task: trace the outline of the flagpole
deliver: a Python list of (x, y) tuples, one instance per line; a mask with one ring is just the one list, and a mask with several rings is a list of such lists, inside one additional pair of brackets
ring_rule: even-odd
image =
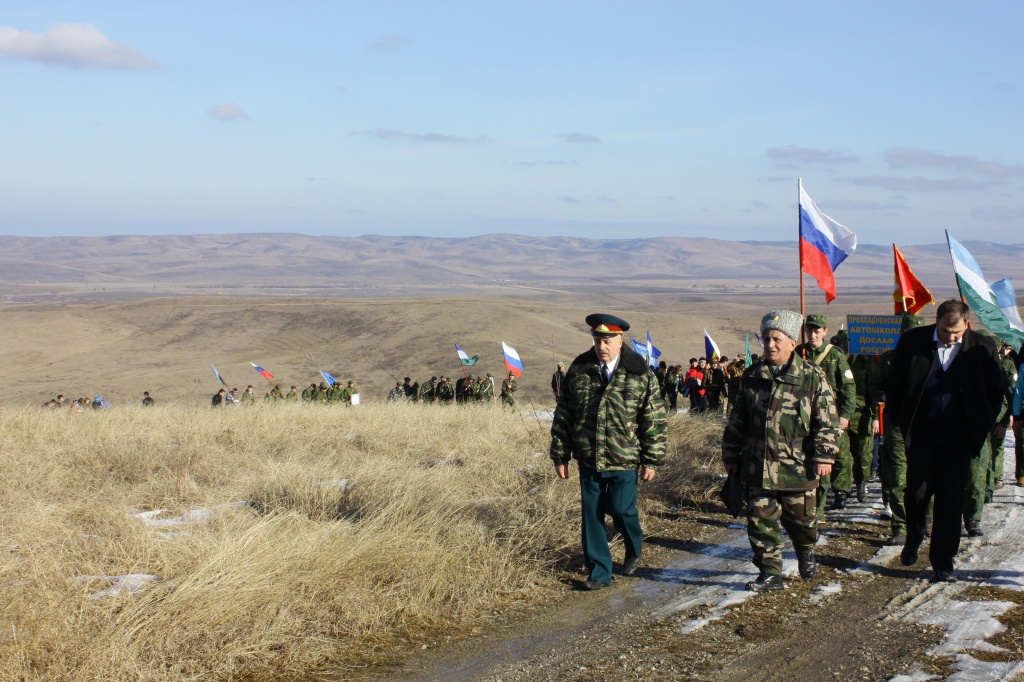
[(798, 247), (799, 269), (800, 312), (802, 316), (805, 315), (805, 290), (802, 266), (803, 260), (803, 243), (800, 234), (800, 227), (801, 217), (800, 210), (802, 179), (798, 177), (798, 218), (797, 222), (798, 230)]
[[(803, 241), (800, 234), (801, 214), (801, 199), (802, 179), (798, 177), (798, 219), (797, 223), (798, 229), (798, 243), (799, 277), (800, 313), (802, 317), (806, 318), (805, 307), (805, 291), (804, 274), (802, 269), (803, 257)], [(801, 325), (801, 343), (803, 347), (803, 353), (804, 359), (806, 359), (807, 349), (806, 327)]]
[[(967, 305), (966, 299), (962, 291), (959, 280), (956, 276), (956, 264), (954, 259), (950, 242), (950, 237), (948, 229), (946, 229), (945, 233), (947, 241), (947, 248), (949, 252), (951, 260), (951, 264), (954, 270), (954, 278), (957, 283), (957, 287), (961, 302)], [(970, 319), (966, 319), (968, 329), (971, 329), (971, 324)]]

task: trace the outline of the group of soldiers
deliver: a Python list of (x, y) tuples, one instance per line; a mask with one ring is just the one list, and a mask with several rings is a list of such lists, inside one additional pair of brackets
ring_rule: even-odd
[[(300, 393), (294, 384), (286, 394), (278, 383), (262, 396), (263, 403), (275, 403), (279, 401), (289, 401), (311, 403), (354, 405), (359, 403), (359, 395), (353, 381), (348, 381), (344, 388), (339, 381), (329, 386), (326, 381), (321, 381), (319, 386), (314, 382)], [(248, 385), (240, 395), (236, 387), (229, 390), (222, 388), (212, 397), (211, 404), (214, 408), (233, 404), (252, 405), (258, 400), (253, 385)]]
[(501, 381), (500, 386), (496, 387), (494, 376), (489, 372), (484, 375), (467, 374), (459, 378), (453, 383), (449, 375), (433, 376), (425, 383), (413, 382), (410, 377), (405, 377), (403, 382), (397, 382), (386, 398), (390, 402), (403, 401), (429, 403), (454, 404), (490, 403), (495, 401), (496, 389), (501, 403), (510, 407), (515, 407), (514, 395), (519, 385), (512, 371)]
[[(827, 319), (823, 314), (807, 315), (805, 326), (808, 340), (797, 348), (798, 353), (822, 369), (833, 394), (842, 429), (838, 455), (830, 476), (821, 477), (818, 498), (818, 512), (843, 509), (852, 495), (860, 502), (867, 501), (867, 482), (877, 475), (882, 485), (882, 517), (889, 519), (892, 533), (890, 544), (903, 545), (906, 539), (907, 518), (903, 498), (906, 481), (907, 463), (904, 440), (900, 430), (885, 421), (885, 386), (889, 376), (894, 351), (890, 350), (881, 355), (850, 355), (848, 335), (842, 330), (828, 338)], [(963, 511), (965, 529), (969, 537), (983, 536), (981, 521), (984, 504), (992, 501), (994, 490), (1003, 487), (1004, 443), (990, 438), (979, 457), (973, 458)], [(1001, 343), (1000, 361), (1009, 386), (1016, 381), (1017, 367), (1012, 348)], [(901, 333), (927, 324), (926, 320), (914, 314), (903, 314)], [(1010, 403), (1008, 398), (999, 419), (1004, 420), (1009, 413)]]
[[(63, 394), (59, 394), (54, 398), (42, 404), (44, 408), (54, 411), (60, 410), (66, 408), (76, 412), (82, 412), (94, 409), (107, 409), (111, 407), (110, 403), (106, 401), (99, 395), (91, 399), (87, 397), (82, 397), (72, 400), (67, 400)], [(148, 391), (145, 396), (149, 396)]]

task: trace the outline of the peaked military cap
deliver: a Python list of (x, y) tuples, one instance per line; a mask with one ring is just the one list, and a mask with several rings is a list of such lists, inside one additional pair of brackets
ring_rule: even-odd
[(629, 323), (616, 316), (608, 314), (598, 313), (587, 316), (585, 320), (587, 324), (591, 327), (591, 332), (593, 336), (609, 337), (622, 334), (623, 332), (628, 331), (630, 327)]
[(811, 314), (806, 317), (805, 326), (815, 327), (823, 329), (827, 329), (827, 317), (821, 314)]

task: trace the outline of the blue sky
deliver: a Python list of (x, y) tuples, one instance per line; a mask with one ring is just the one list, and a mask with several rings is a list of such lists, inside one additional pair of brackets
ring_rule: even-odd
[(15, 235), (179, 234), (264, 231), (353, 236), (364, 234), (463, 236), (500, 232), (604, 238), (663, 236), (795, 240), (798, 176), (822, 211), (855, 231), (862, 243), (939, 243), (946, 228), (958, 239), (1022, 243), (1024, 167), (1022, 44), (1024, 4), (1017, 2), (555, 2), (390, 2), (95, 2), (10, 0), (0, 14), (0, 79), (5, 97), (0, 123), (0, 233)]

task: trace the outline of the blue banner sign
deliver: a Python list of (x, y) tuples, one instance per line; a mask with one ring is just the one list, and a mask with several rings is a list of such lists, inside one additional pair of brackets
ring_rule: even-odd
[(848, 315), (847, 320), (847, 329), (849, 337), (849, 350), (850, 354), (871, 355), (879, 355), (894, 348), (900, 335), (900, 329), (902, 322), (902, 315)]

